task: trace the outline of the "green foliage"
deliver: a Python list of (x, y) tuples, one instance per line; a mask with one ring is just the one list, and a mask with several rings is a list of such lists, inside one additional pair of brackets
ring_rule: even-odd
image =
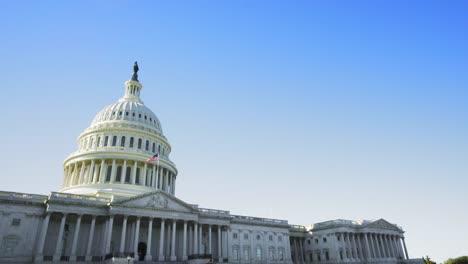
[(451, 258), (445, 261), (444, 264), (468, 264), (468, 256), (463, 256), (453, 259)]
[(424, 258), (425, 257), (422, 258), (425, 264), (437, 264), (437, 263), (433, 261), (427, 256)]

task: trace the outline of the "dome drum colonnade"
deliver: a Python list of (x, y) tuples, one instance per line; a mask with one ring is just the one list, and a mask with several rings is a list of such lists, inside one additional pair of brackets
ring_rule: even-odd
[[(108, 106), (98, 113), (91, 124), (79, 138), (79, 150), (64, 160), (64, 178), (61, 192), (106, 196), (117, 195), (129, 197), (157, 189), (175, 195), (175, 185), (177, 174), (177, 170), (174, 164), (170, 161), (169, 156), (172, 148), (163, 134), (160, 122), (153, 112), (145, 106), (139, 97), (142, 87), (135, 72), (131, 80), (125, 83), (125, 95), (117, 102)], [(149, 163), (146, 159), (158, 153), (158, 162)]]

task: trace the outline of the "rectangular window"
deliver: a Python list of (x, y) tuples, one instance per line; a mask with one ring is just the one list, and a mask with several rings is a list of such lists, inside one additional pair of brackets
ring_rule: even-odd
[(248, 248), (244, 248), (244, 260), (249, 260), (249, 249)]
[(11, 225), (14, 226), (20, 226), (21, 222), (21, 219), (17, 218), (13, 218), (12, 221)]
[(108, 136), (106, 136), (104, 142), (104, 146), (107, 146), (108, 144)]
[(237, 239), (238, 238), (238, 234), (237, 233), (233, 233), (233, 239)]
[(234, 260), (238, 260), (239, 254), (238, 248), (233, 248), (233, 258)]
[(282, 236), (278, 236), (278, 241), (281, 242), (282, 240)]
[(120, 143), (121, 147), (123, 147), (125, 146), (125, 136), (122, 136), (121, 141), (121, 145)]
[(273, 236), (271, 235), (269, 235), (269, 240), (272, 241), (273, 240)]
[(100, 145), (100, 139), (102, 138), (98, 137), (97, 140), (96, 148), (97, 147), (101, 146)]
[(244, 234), (244, 239), (247, 240), (248, 238), (248, 234)]
[(112, 142), (112, 146), (116, 146), (117, 142), (117, 136), (113, 136)]
[(146, 141), (145, 150), (148, 151), (149, 151), (149, 141), (148, 140)]

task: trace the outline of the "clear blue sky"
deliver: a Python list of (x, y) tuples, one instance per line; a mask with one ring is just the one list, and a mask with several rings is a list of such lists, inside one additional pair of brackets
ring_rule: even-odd
[(405, 228), (410, 256), (417, 258), (427, 254), (438, 261), (468, 253), (468, 1), (222, 1), (7, 1), (2, 3), (0, 22), (0, 70), (3, 110), (0, 136), (3, 140), (0, 154), (2, 190), (48, 194), (61, 188), (63, 159), (77, 148), (76, 138), (89, 124), (97, 112), (123, 95), (123, 82), (130, 78), (134, 60), (139, 60), (143, 100), (160, 118), (166, 135), (173, 146), (172, 158), (179, 170), (177, 197), (204, 207), (229, 210), (233, 213), (285, 219), (294, 224), (305, 224), (338, 218), (353, 219), (371, 219), (384, 218)]

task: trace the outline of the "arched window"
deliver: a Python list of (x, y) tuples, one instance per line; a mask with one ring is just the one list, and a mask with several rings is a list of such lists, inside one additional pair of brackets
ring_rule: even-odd
[(99, 147), (100, 145), (100, 141), (101, 137), (98, 137), (97, 140), (96, 147)]
[(106, 182), (110, 182), (111, 178), (112, 169), (112, 165), (108, 165), (107, 169)]
[(133, 136), (132, 138), (131, 136), (129, 146), (131, 148), (133, 148), (134, 140)]
[(138, 143), (138, 149), (141, 149), (142, 147), (142, 140), (143, 139), (139, 138)]
[(116, 146), (117, 140), (117, 136), (113, 136), (112, 142), (112, 146)]
[(158, 153), (161, 153), (161, 147), (162, 146), (158, 145)]
[(152, 148), (152, 152), (155, 153), (155, 144), (153, 141)]
[(125, 146), (125, 136), (122, 136), (121, 141), (121, 145), (120, 143), (121, 147), (123, 147)]
[(145, 150), (148, 151), (149, 151), (149, 140), (146, 140)]
[(126, 183), (130, 183), (131, 171), (131, 167), (127, 167), (126, 169), (125, 182)]
[(116, 178), (116, 182), (120, 182), (121, 181), (122, 173), (122, 166), (118, 166), (117, 169)]
[(109, 145), (108, 144), (108, 136), (105, 136), (104, 145), (105, 146)]
[(92, 148), (93, 147), (94, 139), (92, 136), (90, 139), (89, 148)]

